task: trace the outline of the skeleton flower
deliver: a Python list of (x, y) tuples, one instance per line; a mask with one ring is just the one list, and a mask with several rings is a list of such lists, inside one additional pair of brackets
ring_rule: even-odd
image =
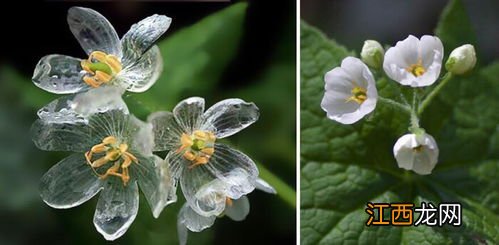
[(343, 124), (351, 124), (356, 122), (375, 109), (378, 95), (373, 75), (362, 61), (357, 58), (351, 57), (347, 57), (341, 62), (341, 67), (337, 67), (325, 74), (325, 94), (322, 100), (321, 105), (322, 109), (327, 112), (327, 117)]
[(164, 170), (165, 161), (151, 153), (154, 145), (152, 124), (142, 122), (131, 115), (126, 114), (121, 110), (110, 110), (103, 113), (96, 113), (88, 117), (88, 123), (83, 122), (71, 123), (51, 123), (46, 120), (39, 119), (33, 124), (32, 131), (34, 144), (42, 150), (55, 151), (70, 151), (74, 153), (62, 160), (51, 168), (41, 179), (40, 191), (42, 199), (51, 207), (63, 209), (75, 207), (85, 202), (102, 190), (97, 205), (93, 221), (96, 228), (107, 240), (113, 240), (123, 235), (129, 227), (137, 215), (139, 200), (138, 185), (141, 188), (156, 218), (166, 205), (176, 200), (175, 194), (165, 180), (170, 177)]
[(73, 7), (69, 9), (67, 20), (71, 31), (87, 54), (87, 59), (81, 59), (63, 55), (55, 54), (45, 56), (38, 62), (32, 79), (35, 85), (49, 92), (60, 94), (66, 94), (75, 93), (102, 86), (118, 86), (132, 92), (143, 92), (154, 84), (162, 70), (162, 60), (158, 46), (152, 45), (170, 26), (171, 18), (161, 15), (153, 15), (133, 25), (120, 41), (116, 32), (107, 19), (97, 12), (91, 9), (79, 7)]
[(411, 170), (421, 175), (431, 174), (438, 161), (439, 150), (436, 142), (432, 136), (425, 133), (420, 133), (418, 134), (406, 134), (399, 138), (395, 144), (393, 150), (394, 155), (400, 168)]
[[(252, 103), (247, 103), (239, 99), (229, 99), (219, 102), (204, 112), (204, 99), (197, 97), (192, 97), (182, 101), (173, 109), (173, 113), (169, 112), (157, 112), (150, 115), (148, 121), (152, 123), (155, 136), (155, 151), (169, 151), (166, 159), (169, 163), (174, 185), (179, 182), (184, 195), (189, 206), (197, 213), (206, 217), (219, 215), (224, 211), (226, 203), (226, 197), (235, 200), (251, 192), (255, 188), (258, 170), (254, 162), (246, 155), (234, 149), (216, 141), (234, 134), (245, 128), (257, 120), (259, 116), (258, 108)], [(223, 199), (216, 191), (211, 191), (210, 184), (217, 179), (221, 182), (226, 190)], [(231, 178), (231, 173), (244, 173), (235, 178)]]
[[(180, 244), (186, 244), (188, 235), (188, 230), (195, 232), (199, 232), (213, 225), (217, 217), (216, 215), (208, 216), (203, 216), (197, 213), (186, 203), (185, 203), (179, 213), (177, 223), (178, 235)], [(207, 191), (217, 193), (221, 199), (225, 199), (226, 204), (223, 214), (235, 221), (243, 221), (249, 213), (250, 209), (249, 199), (245, 196), (243, 196), (234, 200), (230, 198), (225, 194), (230, 186), (227, 186), (225, 182), (215, 179), (205, 187)], [(268, 193), (274, 194), (276, 193), (275, 189), (262, 179), (258, 178), (256, 182), (256, 188)], [(234, 178), (235, 182), (239, 178), (245, 178), (245, 174), (239, 171), (228, 174), (228, 178)]]
[(426, 35), (419, 39), (411, 35), (404, 40), (398, 42), (395, 46), (388, 49), (385, 55), (383, 66), (384, 70), (389, 77), (403, 85), (414, 87), (419, 87), (428, 86), (434, 83), (438, 78), (440, 73), (444, 51), (442, 43), (438, 37)]

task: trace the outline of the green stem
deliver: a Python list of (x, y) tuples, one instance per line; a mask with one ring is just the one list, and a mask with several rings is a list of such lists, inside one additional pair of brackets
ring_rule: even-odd
[(411, 108), (407, 106), (393, 100), (386, 98), (382, 97), (378, 97), (378, 101), (386, 104), (393, 107), (398, 109), (406, 113), (411, 114)]
[(452, 73), (448, 72), (443, 78), (441, 81), (430, 93), (422, 102), (418, 110), (418, 115), (421, 115), (424, 111), (443, 88), (451, 79), (452, 77)]
[(278, 196), (293, 208), (295, 209), (296, 207), (296, 191), (282, 180), (278, 177), (272, 173), (262, 165), (261, 164), (257, 164), (259, 169), (260, 177), (261, 178), (267, 182), (276, 189), (277, 193)]

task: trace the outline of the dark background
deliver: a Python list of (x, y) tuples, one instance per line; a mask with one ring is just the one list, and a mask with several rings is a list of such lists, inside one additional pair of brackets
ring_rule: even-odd
[[(83, 58), (87, 57), (69, 30), (66, 20), (67, 10), (72, 6), (82, 6), (92, 8), (102, 14), (112, 23), (120, 37), (135, 23), (152, 14), (164, 14), (173, 18), (172, 25), (162, 39), (234, 3), (232, 2), (154, 2), (131, 1), (88, 2), (82, 1), (67, 2), (59, 1), (8, 1), (0, 4), (0, 25), (2, 34), (0, 49), (0, 193), (0, 244), (108, 244), (95, 229), (92, 220), (97, 198), (91, 200), (78, 207), (66, 210), (52, 209), (42, 202), (37, 190), (40, 177), (54, 164), (69, 154), (43, 152), (35, 148), (31, 142), (29, 132), (30, 125), (36, 118), (36, 108), (26, 106), (26, 100), (35, 100), (39, 98), (24, 98), (18, 83), (24, 83), (34, 87), (29, 79), (38, 60), (44, 55), (57, 53)], [(250, 93), (262, 94), (252, 99), (260, 108), (262, 114), (259, 121), (247, 131), (230, 138), (245, 153), (253, 151), (269, 170), (291, 187), (295, 188), (296, 170), (295, 132), (296, 58), (296, 1), (249, 1), (242, 38), (237, 53), (223, 74), (216, 94), (199, 94), (207, 99), (207, 107), (222, 98), (247, 95), (251, 99)], [(295, 209), (278, 197), (256, 191), (250, 195), (251, 211), (245, 222), (235, 222), (225, 218), (218, 219), (211, 230), (197, 234), (190, 233), (189, 244), (296, 244), (296, 218)], [(114, 242), (120, 244), (177, 244), (175, 223), (176, 213), (183, 201), (167, 207), (158, 220), (153, 219), (143, 198), (141, 196), (139, 214), (127, 233)], [(255, 145), (255, 133), (265, 130), (274, 131), (276, 127), (288, 135), (280, 141), (292, 146), (278, 156), (257, 152), (264, 146)], [(280, 74), (275, 72), (276, 83), (279, 78), (288, 79), (286, 88), (279, 87), (270, 79), (262, 79), (277, 63)], [(257, 92), (262, 88), (279, 90), (277, 97), (265, 96), (273, 91)], [(281, 107), (276, 107), (271, 100), (278, 101)], [(224, 50), (224, 44), (220, 43), (220, 51)], [(39, 89), (41, 95), (47, 93)]]

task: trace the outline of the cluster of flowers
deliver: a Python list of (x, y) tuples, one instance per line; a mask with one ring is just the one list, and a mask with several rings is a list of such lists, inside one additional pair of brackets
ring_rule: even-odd
[[(370, 40), (365, 41), (361, 54), (362, 60), (352, 57), (348, 57), (343, 60), (340, 67), (335, 68), (325, 74), (325, 94), (321, 103), (322, 109), (326, 112), (328, 118), (343, 124), (352, 124), (374, 111), (377, 102), (382, 102), (409, 114), (410, 120), (409, 134), (404, 135), (398, 139), (393, 148), (393, 154), (400, 168), (411, 170), (422, 175), (430, 174), (438, 161), (439, 150), (436, 141), (420, 127), (418, 118), (436, 95), (454, 75), (460, 75), (468, 72), (476, 65), (476, 54), (473, 46), (469, 44), (459, 47), (452, 51), (445, 65), (448, 72), (439, 83), (427, 96), (421, 96), (418, 92), (418, 88), (432, 85), (439, 79), (444, 52), (442, 43), (438, 37), (425, 35), (419, 39), (411, 35), (404, 40), (399, 42), (385, 52), (381, 44), (376, 41)], [(408, 100), (399, 89), (401, 102), (378, 96), (375, 79), (368, 66), (380, 73), (382, 68), (387, 77), (405, 86), (413, 87), (413, 93), (412, 104)]]
[[(162, 69), (162, 60), (159, 48), (153, 44), (170, 26), (171, 18), (161, 15), (153, 15), (135, 24), (120, 40), (111, 24), (99, 13), (88, 8), (74, 7), (68, 11), (68, 22), (72, 32), (88, 55), (88, 59), (80, 59), (56, 54), (43, 57), (36, 66), (33, 77), (34, 84), (47, 91), (58, 94), (71, 94), (53, 101), (38, 111), (38, 118), (32, 126), (33, 141), (38, 148), (49, 151), (69, 151), (74, 153), (57, 163), (42, 177), (40, 189), (42, 199), (51, 207), (63, 209), (77, 206), (90, 199), (101, 191), (93, 220), (96, 229), (108, 240), (117, 239), (125, 233), (137, 215), (139, 204), (139, 185), (156, 219), (165, 206), (177, 201), (176, 188), (179, 182), (186, 201), (178, 215), (178, 232), (181, 245), (187, 242), (187, 230), (198, 232), (213, 225), (216, 218), (225, 215), (237, 221), (244, 219), (249, 211), (249, 203), (246, 196), (256, 188), (274, 194), (274, 188), (259, 178), (259, 172), (254, 162), (241, 152), (216, 141), (230, 136), (254, 123), (259, 118), (259, 110), (254, 104), (238, 99), (228, 99), (217, 103), (205, 111), (204, 98), (192, 97), (179, 102), (172, 112), (163, 111), (152, 113), (145, 122), (131, 115), (122, 97), (125, 91), (144, 92), (155, 83)], [(157, 156), (153, 152), (168, 152), (165, 160)]]

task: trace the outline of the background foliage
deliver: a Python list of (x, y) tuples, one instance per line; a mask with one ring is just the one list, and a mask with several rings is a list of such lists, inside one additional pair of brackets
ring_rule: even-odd
[[(423, 176), (398, 168), (392, 153), (392, 147), (398, 137), (407, 132), (408, 118), (379, 104), (371, 117), (351, 126), (339, 124), (327, 119), (320, 107), (320, 102), (324, 88), (323, 74), (334, 67), (339, 66), (342, 59), (355, 54), (334, 41), (327, 38), (317, 29), (302, 22), (301, 27), (301, 224), (301, 244), (341, 244), (345, 243), (378, 244), (497, 244), (499, 240), (499, 183), (497, 177), (499, 169), (499, 113), (499, 78), (499, 63), (481, 64), (469, 75), (453, 79), (423, 115), (421, 125), (437, 140), (440, 150), (439, 162), (431, 175)], [(364, 211), (367, 202), (411, 202), (419, 206), (422, 201), (437, 204), (441, 202), (460, 202), (463, 206), (463, 225), (459, 227), (445, 226), (441, 228), (424, 226), (415, 227), (365, 226), (368, 216)], [(460, 0), (452, 0), (445, 9), (436, 28), (436, 33), (443, 41), (446, 54), (459, 45), (467, 43), (477, 44), (465, 9)], [(382, 79), (377, 82), (378, 93), (386, 97), (394, 97), (395, 82)]]
[[(279, 34), (275, 47), (261, 62), (254, 64), (256, 68), (240, 67), (242, 57), (249, 52), (259, 54), (258, 50), (245, 50), (256, 32), (248, 27), (256, 25), (247, 21), (255, 20), (254, 16), (246, 16), (257, 6), (243, 2), (229, 5), (225, 8), (180, 29), (175, 28), (175, 21), (183, 22), (182, 18), (174, 19), (172, 28), (158, 44), (164, 57), (164, 72), (155, 85), (144, 94), (126, 94), (125, 98), (132, 113), (143, 119), (151, 112), (158, 110), (171, 110), (180, 99), (192, 96), (204, 97), (208, 106), (226, 98), (236, 97), (255, 102), (260, 109), (261, 116), (258, 122), (230, 139), (230, 144), (246, 153), (260, 164), (261, 177), (273, 184), (279, 193), (276, 197), (256, 191), (249, 195), (252, 209), (246, 221), (234, 222), (224, 218), (218, 220), (212, 229), (199, 233), (191, 233), (189, 244), (229, 244), (235, 241), (240, 244), (250, 244), (266, 242), (295, 243), (295, 93), (295, 35), (293, 7), (291, 2), (286, 5), (290, 15), (279, 14), (283, 19), (276, 28)], [(0, 194), (2, 198), (0, 205), (0, 244), (28, 244), (39, 243), (66, 244), (105, 244), (104, 240), (91, 223), (97, 199), (95, 198), (80, 206), (69, 210), (56, 210), (46, 206), (38, 195), (38, 182), (43, 173), (59, 160), (65, 157), (66, 153), (42, 152), (34, 147), (29, 137), (29, 128), (36, 115), (36, 110), (57, 97), (35, 87), (29, 78), (32, 71), (20, 72), (5, 63), (0, 68), (0, 156)], [(145, 200), (141, 196), (139, 214), (127, 233), (116, 241), (121, 244), (177, 244), (176, 215), (184, 200), (166, 208), (157, 221), (153, 218)], [(236, 74), (239, 80), (229, 80), (232, 74)], [(57, 37), (45, 36), (53, 41), (57, 43)], [(56, 31), (70, 33), (68, 28)], [(73, 38), (72, 45), (77, 46), (77, 42)], [(247, 71), (257, 71), (248, 75)], [(100, 10), (98, 5), (93, 9)]]

